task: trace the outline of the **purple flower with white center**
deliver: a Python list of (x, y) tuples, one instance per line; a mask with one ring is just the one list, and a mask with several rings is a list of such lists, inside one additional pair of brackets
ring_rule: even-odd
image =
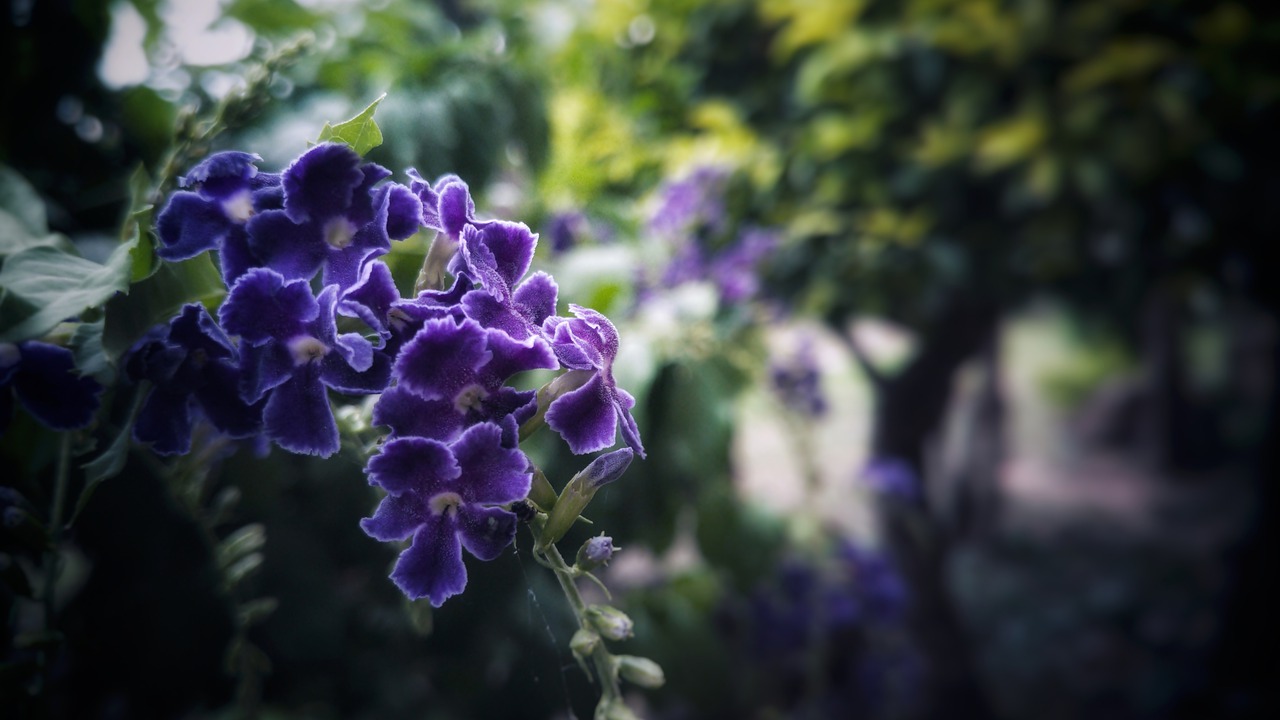
[(455, 260), (457, 269), (478, 280), (480, 287), (463, 296), (462, 303), (467, 315), (486, 327), (500, 329), (517, 340), (541, 334), (541, 324), (556, 311), (558, 288), (551, 276), (539, 271), (520, 282), (530, 267), (537, 243), (537, 237), (524, 224), (495, 221), (479, 226), (466, 226), (462, 232), (461, 251)]
[(325, 388), (348, 394), (370, 394), (384, 391), (390, 378), (390, 362), (383, 353), (375, 353), (370, 342), (356, 333), (336, 334), (334, 311), (338, 287), (329, 285), (316, 298), (305, 280), (288, 281), (273, 269), (257, 268), (240, 278), (219, 311), (222, 324), (228, 331), (241, 336), (242, 376), (240, 389), (243, 400), (254, 403), (271, 391), (263, 411), (264, 431), (267, 437), (286, 450), (326, 457), (339, 450), (339, 436)]
[(412, 544), (400, 554), (390, 578), (411, 599), (427, 597), (435, 608), (465, 588), (467, 577), (461, 549), (484, 561), (494, 560), (514, 540), (517, 516), (499, 506), (516, 502), (528, 494), (532, 475), (527, 458), (495, 423), (482, 423), (470, 427), (451, 445), (427, 438), (406, 437), (390, 440), (368, 464), (369, 481), (388, 492), (372, 517), (360, 521), (365, 532), (379, 541), (397, 541), (412, 537)]
[(240, 379), (238, 351), (201, 304), (187, 304), (162, 331), (143, 341), (135, 348), (126, 364), (126, 370), (133, 381), (150, 381), (152, 388), (140, 410), (132, 432), (138, 442), (151, 443), (153, 451), (160, 455), (184, 454), (190, 450), (193, 419), (192, 410), (197, 409), (221, 432), (233, 438), (253, 437), (261, 428), (262, 403), (250, 404), (243, 401), (237, 390)]
[(71, 351), (63, 347), (36, 341), (26, 341), (18, 343), (0, 343), (0, 436), (6, 430), (12, 414), (14, 398), (34, 417), (42, 424), (54, 430), (68, 430), (82, 428), (91, 422), (98, 408), (103, 387), (91, 377), (78, 375)]
[(410, 189), (395, 183), (375, 185), (390, 175), (389, 171), (373, 163), (364, 163), (356, 152), (344, 144), (321, 143), (301, 155), (282, 173), (283, 208), (257, 213), (247, 224), (250, 247), (263, 264), (290, 280), (311, 278), (323, 268), (323, 283), (346, 289), (356, 283), (365, 260), (390, 251), (390, 241), (403, 239), (415, 233), (422, 223), (422, 202)]
[(247, 222), (259, 212), (276, 206), (281, 179), (279, 174), (259, 172), (254, 163), (262, 159), (255, 154), (240, 152), (221, 152), (212, 155), (191, 169), (187, 175), (179, 179), (180, 186), (193, 189), (175, 192), (157, 218), (156, 230), (160, 243), (156, 253), (163, 259), (173, 261), (188, 259), (208, 250), (220, 251), (224, 278), (229, 284), (257, 262), (248, 245)]
[(411, 341), (402, 346), (393, 369), (399, 386), (424, 400), (445, 402), (459, 415), (467, 416), (476, 413), (489, 420), (494, 410), (503, 411), (513, 402), (525, 408), (524, 396), (505, 397), (501, 391), (506, 380), (518, 372), (536, 369), (555, 369), (558, 365), (556, 357), (544, 339), (533, 337), (518, 342), (502, 332), (484, 328), (471, 319), (456, 320), (447, 317), (426, 321)]
[(565, 376), (569, 384), (580, 383), (578, 387), (559, 396), (548, 407), (545, 417), (547, 425), (560, 434), (575, 454), (594, 452), (614, 445), (617, 432), (621, 431), (624, 442), (643, 459), (645, 455), (636, 423), (630, 412), (635, 403), (634, 398), (616, 385), (612, 370), (619, 343), (616, 329), (605, 316), (596, 311), (571, 304), (570, 308), (576, 318), (550, 317), (543, 325), (562, 366), (568, 370)]

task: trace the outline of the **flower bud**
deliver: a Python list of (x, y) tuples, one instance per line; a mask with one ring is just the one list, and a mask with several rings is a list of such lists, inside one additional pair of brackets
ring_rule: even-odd
[(545, 531), (540, 540), (540, 546), (546, 547), (558, 541), (576, 521), (599, 488), (619, 478), (629, 466), (635, 454), (628, 446), (618, 450), (598, 456), (585, 468), (574, 476), (562, 491), (549, 515)]
[(601, 641), (600, 637), (596, 632), (583, 628), (579, 628), (575, 633), (570, 642), (570, 647), (575, 656), (581, 658), (589, 657), (599, 646)]
[(611, 537), (600, 535), (589, 539), (582, 545), (577, 554), (576, 565), (580, 570), (589, 571), (606, 564), (612, 557), (617, 548), (613, 546)]
[(629, 447), (624, 447), (618, 450), (598, 456), (570, 482), (582, 482), (583, 486), (593, 491), (604, 485), (617, 480), (626, 470), (632, 462), (635, 452)]
[(635, 656), (623, 655), (615, 657), (621, 677), (638, 686), (652, 689), (661, 687), (665, 682), (665, 676), (661, 667), (655, 662), (647, 658)]
[(627, 615), (611, 606), (603, 605), (592, 605), (587, 608), (586, 614), (589, 621), (602, 637), (613, 641), (623, 640), (633, 636), (633, 622)]
[(629, 708), (621, 698), (614, 698), (607, 700), (602, 700), (601, 704), (597, 707), (594, 717), (601, 720), (639, 720), (637, 715)]

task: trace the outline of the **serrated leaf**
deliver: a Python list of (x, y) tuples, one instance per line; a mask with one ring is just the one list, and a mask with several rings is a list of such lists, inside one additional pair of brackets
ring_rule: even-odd
[[(7, 289), (6, 302), (0, 306), (0, 341), (15, 342), (42, 336), (59, 323), (106, 302), (117, 293), (128, 289), (131, 243), (115, 248), (105, 266), (68, 253), (56, 245), (36, 245), (9, 256), (0, 270), (0, 285)], [(33, 312), (23, 315), (10, 311), (14, 297), (29, 305)]]
[(117, 296), (107, 303), (103, 341), (103, 346), (109, 360), (115, 361), (155, 325), (166, 322), (179, 312), (182, 306), (190, 302), (210, 303), (225, 295), (226, 289), (219, 272), (207, 253), (178, 263), (161, 263), (157, 271), (150, 277), (133, 285), (128, 295)]
[(336, 142), (345, 143), (362, 156), (372, 149), (382, 144), (383, 136), (373, 117), (379, 103), (387, 96), (383, 93), (355, 117), (335, 125), (325, 124), (316, 142)]

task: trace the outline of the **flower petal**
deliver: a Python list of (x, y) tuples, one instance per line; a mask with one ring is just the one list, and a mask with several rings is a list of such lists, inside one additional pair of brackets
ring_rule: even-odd
[(334, 390), (345, 394), (360, 395), (379, 393), (387, 388), (391, 377), (391, 361), (385, 354), (378, 352), (372, 354), (370, 367), (362, 372), (358, 372), (342, 359), (340, 354), (331, 353), (322, 360), (322, 382)]
[(233, 227), (233, 223), (226, 215), (220, 203), (205, 198), (194, 192), (178, 191), (173, 194), (157, 218), (156, 231), (161, 242), (157, 250), (158, 256), (169, 261), (188, 259), (208, 250), (217, 248)]
[(264, 409), (264, 430), (267, 437), (284, 449), (296, 453), (327, 457), (337, 452), (340, 446), (338, 431), (319, 371), (314, 362), (297, 368), (291, 379), (273, 390)]
[(268, 210), (257, 214), (247, 222), (248, 247), (263, 265), (279, 273), (289, 280), (308, 280), (316, 275), (333, 249), (325, 240), (323, 228), (318, 222), (297, 223), (287, 216), (286, 211)]
[(399, 541), (408, 538), (428, 519), (429, 511), (422, 497), (415, 494), (408, 494), (399, 496), (390, 495), (383, 498), (372, 517), (361, 519), (360, 527), (370, 536), (380, 541)]
[(597, 373), (581, 387), (561, 396), (551, 403), (545, 415), (547, 425), (560, 434), (574, 454), (588, 453), (610, 447), (615, 443), (618, 417), (611, 390)]
[(425, 400), (404, 388), (397, 386), (384, 391), (374, 406), (372, 413), (372, 424), (389, 427), (393, 437), (406, 436), (415, 436), (449, 442), (462, 433), (464, 417), (456, 410), (451, 402), (443, 400)]
[(195, 395), (205, 415), (218, 430), (233, 438), (243, 438), (252, 436), (260, 430), (263, 407), (258, 404), (247, 404), (242, 400), (238, 391), (240, 376), (236, 369), (225, 363), (217, 362), (204, 367), (204, 382), (196, 388)]
[(174, 392), (161, 388), (154, 388), (142, 405), (133, 428), (132, 437), (139, 442), (151, 444), (152, 451), (159, 455), (185, 454), (190, 450), (192, 422), (189, 410), (190, 394), (183, 392)]
[(372, 457), (367, 466), (370, 483), (377, 485), (394, 495), (410, 492), (429, 497), (439, 492), (451, 490), (454, 480), (459, 477), (461, 470), (457, 461), (447, 445), (438, 441), (420, 437), (403, 437), (394, 439), (386, 443), (379, 454)]
[(477, 370), (493, 357), (486, 347), (486, 331), (473, 321), (467, 320), (459, 324), (448, 318), (427, 321), (412, 339), (402, 347), (395, 363), (393, 370), (401, 385), (427, 399), (440, 399), (453, 401), (460, 390), (476, 382)]
[(504, 446), (502, 440), (502, 429), (494, 423), (481, 423), (468, 428), (451, 446), (460, 470), (458, 494), (468, 503), (501, 504), (513, 502), (527, 496), (531, 484), (532, 474), (527, 457), (517, 448)]
[(467, 504), (460, 507), (458, 516), (459, 526), (458, 534), (462, 544), (472, 555), (483, 561), (495, 560), (514, 540), (517, 527), (517, 518), (513, 513), (496, 507), (485, 507)]
[(385, 192), (389, 197), (386, 227), (388, 236), (393, 240), (403, 240), (413, 235), (421, 228), (423, 221), (423, 204), (419, 197), (402, 185), (392, 183), (380, 188), (380, 192)]
[(343, 213), (351, 206), (354, 190), (365, 181), (365, 174), (361, 168), (361, 157), (347, 145), (336, 143), (321, 143), (309, 149), (295, 160), (283, 173), (284, 207), (289, 219), (299, 223), (310, 220), (320, 221)]
[(91, 422), (99, 406), (103, 387), (91, 377), (78, 375), (71, 352), (63, 347), (35, 341), (19, 343), (20, 365), (10, 381), (16, 398), (38, 421), (54, 430), (66, 430), (84, 427)]
[(411, 546), (402, 552), (390, 576), (397, 586), (411, 599), (429, 598), (434, 607), (439, 607), (450, 597), (463, 591), (466, 585), (467, 575), (462, 559), (461, 548), (457, 535), (457, 519), (447, 513), (439, 516), (433, 515), (415, 532)]
[(263, 344), (273, 339), (284, 341), (303, 333), (307, 324), (320, 316), (320, 308), (307, 283), (301, 280), (286, 283), (284, 277), (271, 269), (257, 268), (245, 274), (234, 285), (219, 311), (219, 318), (228, 332), (240, 335), (249, 344)]

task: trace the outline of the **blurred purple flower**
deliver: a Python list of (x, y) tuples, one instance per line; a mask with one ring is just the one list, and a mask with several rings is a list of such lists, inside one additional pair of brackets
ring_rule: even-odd
[(900, 458), (890, 457), (876, 457), (868, 461), (861, 472), (861, 479), (877, 491), (910, 500), (920, 498), (922, 490), (918, 476), (908, 463)]
[(26, 341), (18, 343), (0, 343), (0, 436), (6, 430), (13, 412), (14, 399), (42, 424), (54, 430), (69, 430), (84, 427), (91, 422), (98, 408), (103, 387), (91, 377), (78, 375), (71, 351), (59, 346), (36, 341)]
[(794, 356), (786, 360), (773, 363), (770, 368), (770, 377), (773, 388), (786, 407), (799, 414), (815, 418), (821, 417), (827, 413), (827, 404), (822, 392), (820, 371), (816, 364), (813, 354), (811, 340), (805, 338)]
[(262, 403), (246, 404), (239, 395), (239, 354), (229, 339), (201, 304), (187, 304), (168, 325), (160, 328), (135, 346), (126, 363), (126, 370), (132, 381), (150, 381), (152, 388), (139, 411), (132, 433), (135, 440), (151, 444), (152, 450), (161, 455), (184, 454), (190, 450), (194, 409), (203, 414), (216, 429), (232, 438), (246, 438), (257, 434), (261, 426)]

